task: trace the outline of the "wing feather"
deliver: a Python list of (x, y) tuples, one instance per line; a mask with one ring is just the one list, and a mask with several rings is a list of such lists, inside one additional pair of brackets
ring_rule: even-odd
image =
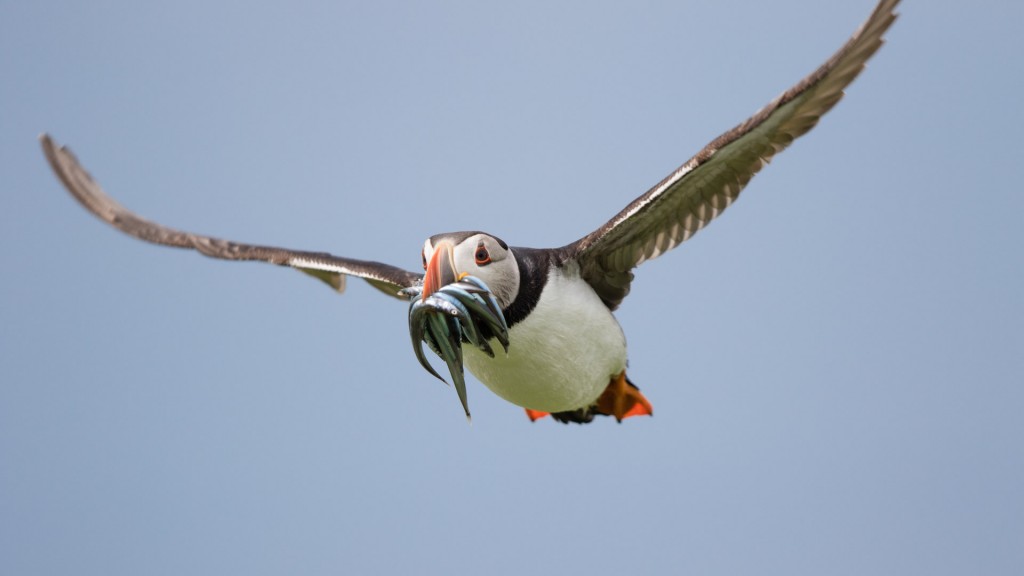
[(385, 293), (396, 297), (399, 290), (420, 283), (422, 275), (377, 262), (338, 257), (327, 253), (302, 251), (235, 242), (173, 229), (145, 219), (128, 210), (104, 192), (69, 149), (57, 145), (49, 135), (44, 134), (39, 138), (45, 154), (56, 175), (75, 199), (98, 218), (127, 234), (150, 243), (180, 248), (193, 249), (208, 257), (227, 260), (246, 260), (261, 261), (297, 269), (323, 281), (339, 292), (344, 291), (346, 275), (366, 279), (371, 285)]
[(599, 229), (562, 249), (563, 258), (578, 260), (583, 276), (613, 310), (628, 293), (633, 268), (670, 250), (693, 236), (732, 204), (752, 177), (797, 138), (810, 130), (843, 97), (843, 91), (865, 67), (865, 63), (883, 44), (883, 35), (897, 17), (894, 10), (900, 0), (881, 0), (872, 13), (845, 45), (820, 67), (745, 121), (712, 141), (701, 151), (632, 203)]

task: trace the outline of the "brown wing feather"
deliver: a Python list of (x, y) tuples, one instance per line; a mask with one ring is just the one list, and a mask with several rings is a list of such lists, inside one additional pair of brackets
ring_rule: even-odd
[(628, 293), (634, 267), (675, 247), (695, 234), (728, 207), (757, 172), (795, 139), (809, 131), (843, 96), (843, 91), (865, 67), (865, 63), (883, 43), (883, 35), (897, 17), (893, 10), (900, 0), (881, 0), (871, 15), (842, 48), (820, 67), (745, 121), (714, 140), (692, 158), (628, 206), (598, 230), (561, 249), (565, 258), (579, 261), (583, 276), (613, 310)]
[(48, 135), (43, 134), (40, 139), (45, 155), (57, 176), (74, 198), (97, 217), (125, 233), (151, 243), (196, 250), (206, 256), (228, 260), (255, 260), (295, 268), (320, 279), (339, 291), (344, 290), (344, 276), (350, 275), (362, 278), (385, 293), (396, 297), (400, 289), (414, 285), (421, 280), (421, 275), (382, 263), (338, 257), (327, 253), (300, 251), (281, 248), (240, 243), (173, 229), (142, 218), (127, 209), (105, 193), (68, 148), (59, 146)]

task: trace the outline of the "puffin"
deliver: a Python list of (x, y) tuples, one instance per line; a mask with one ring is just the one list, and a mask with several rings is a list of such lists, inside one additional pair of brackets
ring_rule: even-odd
[(632, 416), (653, 415), (652, 405), (627, 376), (627, 340), (613, 313), (629, 292), (636, 266), (660, 256), (692, 237), (733, 203), (747, 184), (772, 158), (809, 130), (843, 97), (845, 88), (856, 78), (883, 42), (883, 36), (895, 20), (897, 0), (881, 0), (851, 38), (819, 67), (740, 124), (722, 134), (591, 233), (559, 248), (513, 247), (497, 236), (477, 230), (432, 235), (422, 243), (422, 273), (382, 263), (315, 252), (236, 242), (174, 229), (137, 216), (105, 193), (71, 151), (45, 133), (40, 136), (41, 148), (58, 179), (76, 200), (98, 218), (130, 236), (159, 245), (190, 249), (210, 258), (241, 261), (261, 261), (300, 270), (343, 292), (347, 276), (359, 277), (389, 296), (404, 300), (403, 289), (416, 288), (423, 299), (470, 274), (484, 282), (500, 306), (508, 326), (508, 352), (488, 355), (473, 347), (465, 347), (464, 363), (475, 377), (498, 396), (524, 409), (532, 422), (548, 415), (560, 422), (590, 423), (598, 416), (612, 416), (619, 422)]

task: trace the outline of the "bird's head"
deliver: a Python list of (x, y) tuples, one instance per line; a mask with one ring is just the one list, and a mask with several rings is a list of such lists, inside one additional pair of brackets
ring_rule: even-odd
[(457, 281), (466, 275), (477, 277), (486, 284), (502, 308), (506, 308), (515, 300), (520, 284), (520, 271), (514, 255), (505, 242), (489, 234), (480, 232), (455, 232), (435, 235), (424, 241), (423, 260), (425, 275), (422, 295), (424, 299), (442, 287)]

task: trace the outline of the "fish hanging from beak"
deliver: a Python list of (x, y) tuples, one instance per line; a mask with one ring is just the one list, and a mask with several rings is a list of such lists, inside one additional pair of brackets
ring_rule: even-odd
[[(424, 342), (446, 363), (468, 420), (471, 420), (464, 375), (462, 341), (468, 342), (493, 358), (495, 353), (488, 340), (496, 338), (507, 354), (509, 344), (508, 327), (502, 311), (495, 298), (483, 281), (463, 273), (460, 279), (451, 263), (451, 251), (438, 249), (430, 261), (423, 286), (404, 289), (399, 293), (411, 300), (409, 312), (409, 328), (415, 354), (422, 366), (430, 373), (442, 381), (447, 383), (428, 362), (422, 347)], [(450, 278), (454, 282), (440, 283)]]

